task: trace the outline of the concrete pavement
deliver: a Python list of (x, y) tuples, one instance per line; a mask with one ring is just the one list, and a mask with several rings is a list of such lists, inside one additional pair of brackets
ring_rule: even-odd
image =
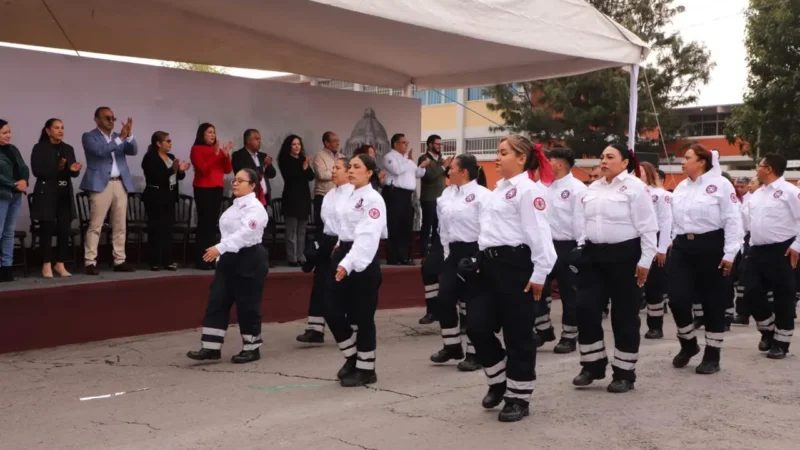
[[(800, 419), (799, 360), (792, 355), (782, 361), (771, 361), (756, 350), (759, 335), (754, 326), (733, 329), (725, 338), (721, 373), (707, 377), (695, 374), (698, 356), (684, 370), (673, 369), (670, 360), (679, 351), (671, 316), (666, 316), (665, 340), (642, 342), (636, 391), (615, 396), (604, 391), (611, 376), (588, 389), (576, 390), (570, 381), (579, 371), (578, 354), (555, 355), (550, 342), (538, 355), (538, 379), (529, 418), (513, 425), (496, 421), (498, 410), (484, 411), (479, 403), (487, 388), (482, 373), (459, 373), (454, 364), (435, 366), (427, 357), (442, 345), (436, 327), (416, 325), (423, 309), (378, 311), (378, 384), (368, 388), (341, 389), (334, 377), (343, 360), (328, 332), (324, 347), (304, 347), (293, 340), (305, 325), (300, 322), (264, 325), (262, 359), (254, 364), (232, 365), (228, 359), (241, 348), (238, 330), (231, 327), (221, 362), (196, 364), (183, 355), (199, 346), (199, 330), (137, 337), (0, 356), (0, 447), (4, 449), (235, 449), (420, 450), (527, 448), (544, 449), (796, 449), (796, 425)], [(149, 389), (102, 399), (79, 401), (81, 397), (97, 396), (145, 388)], [(607, 349), (614, 348), (609, 321), (605, 321)]]

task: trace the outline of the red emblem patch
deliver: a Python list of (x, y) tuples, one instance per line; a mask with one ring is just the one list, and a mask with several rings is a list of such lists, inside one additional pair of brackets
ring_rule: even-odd
[(627, 186), (624, 185), (619, 188), (619, 192), (625, 192), (627, 190)]
[(256, 221), (252, 220), (251, 219), (248, 223), (248, 225), (251, 230), (255, 230), (257, 226), (257, 225)]
[(658, 199), (658, 196), (656, 195), (652, 195), (652, 199), (653, 203), (657, 203)]
[(538, 210), (542, 211), (546, 208), (546, 204), (545, 200), (541, 197), (537, 197), (533, 202), (534, 207)]
[(735, 193), (732, 193), (730, 196), (731, 200), (733, 203), (737, 203), (738, 201), (738, 199)]
[(361, 199), (356, 203), (355, 208), (356, 209), (360, 209), (362, 207), (363, 203), (363, 199)]
[(466, 202), (469, 203), (475, 200), (475, 195), (473, 194), (469, 194), (465, 199)]
[(514, 198), (516, 196), (517, 192), (516, 188), (513, 188), (507, 192), (505, 196), (505, 198), (509, 200)]
[(669, 196), (665, 196), (664, 201), (668, 204), (672, 203), (671, 202), (671, 197)]
[(778, 190), (773, 194), (773, 197), (777, 199), (781, 197), (784, 191)]
[(368, 213), (371, 218), (374, 219), (378, 219), (380, 216), (380, 211), (376, 208), (371, 208)]
[(561, 198), (565, 200), (569, 198), (570, 196), (570, 192), (567, 190), (563, 190), (561, 194)]
[(711, 194), (715, 193), (717, 190), (717, 186), (713, 185), (709, 185), (706, 189), (706, 193)]

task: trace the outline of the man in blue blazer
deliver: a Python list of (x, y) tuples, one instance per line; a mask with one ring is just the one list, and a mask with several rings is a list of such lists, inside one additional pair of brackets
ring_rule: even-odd
[(85, 239), (85, 270), (88, 275), (98, 275), (96, 262), (99, 239), (103, 223), (110, 210), (114, 266), (114, 272), (134, 272), (134, 268), (126, 263), (125, 247), (126, 235), (127, 197), (128, 192), (133, 192), (134, 188), (129, 168), (125, 155), (136, 155), (138, 151), (137, 143), (132, 136), (132, 119), (128, 118), (119, 133), (113, 132), (116, 119), (111, 108), (101, 107), (95, 111), (94, 119), (97, 125), (96, 129), (83, 134), (82, 143), (86, 158), (86, 171), (79, 188), (90, 193), (91, 218)]

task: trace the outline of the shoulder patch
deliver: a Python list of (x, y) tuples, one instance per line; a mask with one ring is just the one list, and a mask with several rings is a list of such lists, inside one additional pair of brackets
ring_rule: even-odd
[(738, 203), (738, 199), (735, 193), (731, 193), (730, 196), (731, 201), (734, 203)]
[(533, 204), (536, 209), (541, 211), (545, 210), (546, 207), (546, 203), (543, 197), (538, 197), (534, 199)]
[(257, 224), (255, 220), (251, 220), (248, 222), (248, 226), (251, 230), (255, 230), (257, 226)]
[(656, 194), (652, 195), (652, 199), (653, 203), (657, 203), (658, 201), (658, 195), (654, 195)]
[(670, 204), (671, 202), (671, 196), (667, 195), (664, 198), (665, 203)]
[(368, 213), (371, 218), (374, 219), (378, 219), (380, 216), (380, 210), (376, 208), (371, 208)]
[(717, 190), (717, 186), (715, 185), (708, 185), (706, 189), (706, 193), (711, 194), (715, 193)]

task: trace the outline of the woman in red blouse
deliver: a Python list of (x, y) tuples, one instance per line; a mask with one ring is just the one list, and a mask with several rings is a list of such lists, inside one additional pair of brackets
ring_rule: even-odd
[(195, 177), (193, 182), (195, 203), (197, 214), (197, 243), (196, 268), (203, 270), (213, 269), (212, 263), (204, 262), (202, 257), (206, 249), (216, 244), (216, 227), (220, 212), (223, 194), (223, 181), (224, 175), (232, 172), (232, 167), (230, 153), (233, 146), (232, 141), (222, 147), (217, 140), (214, 126), (209, 123), (203, 123), (198, 128), (195, 141), (190, 154), (190, 159), (195, 172)]

